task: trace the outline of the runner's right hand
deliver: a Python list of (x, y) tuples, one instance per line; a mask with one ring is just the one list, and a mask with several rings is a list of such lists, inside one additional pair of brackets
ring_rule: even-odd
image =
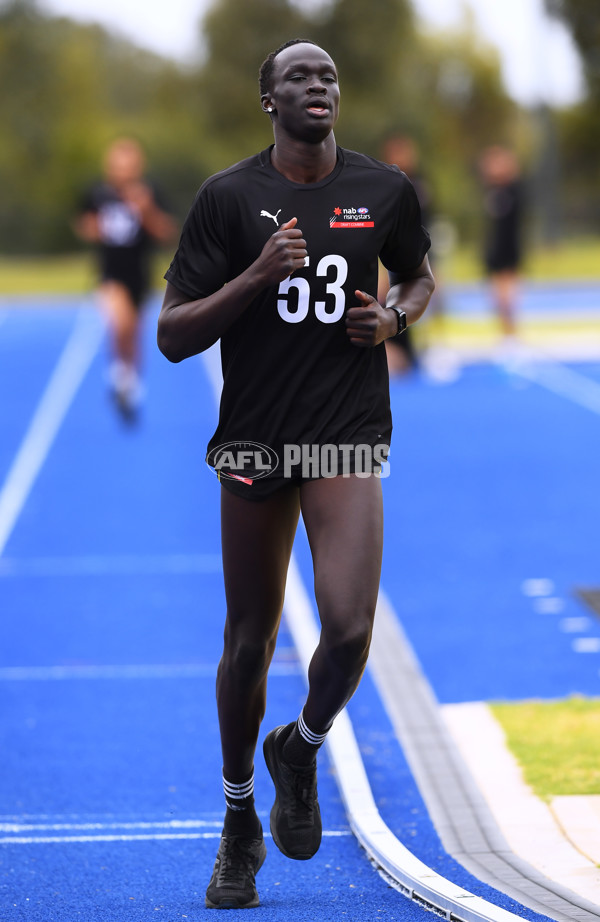
[(279, 228), (267, 241), (257, 261), (257, 265), (264, 276), (267, 284), (273, 284), (281, 282), (293, 272), (303, 267), (307, 256), (306, 242), (303, 238), (301, 230), (297, 226), (297, 218), (293, 217)]

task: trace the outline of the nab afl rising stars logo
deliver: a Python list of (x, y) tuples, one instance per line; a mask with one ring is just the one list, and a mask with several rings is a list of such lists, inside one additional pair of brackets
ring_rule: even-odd
[(358, 207), (342, 208), (338, 206), (334, 208), (334, 214), (329, 220), (330, 229), (355, 229), (374, 228), (374, 223), (369, 208), (362, 206)]

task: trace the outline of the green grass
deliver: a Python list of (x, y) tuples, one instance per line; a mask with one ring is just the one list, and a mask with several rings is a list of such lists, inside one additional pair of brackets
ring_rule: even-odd
[(524, 267), (528, 277), (534, 280), (564, 280), (596, 281), (600, 280), (600, 238), (583, 238), (578, 240), (567, 241), (556, 247), (550, 247), (540, 248), (531, 253)]
[(91, 261), (87, 254), (51, 257), (4, 257), (0, 259), (0, 295), (57, 294), (78, 294), (90, 290), (94, 282), (94, 276)]
[[(536, 281), (600, 281), (600, 237), (586, 237), (564, 241), (554, 247), (537, 247), (530, 250), (523, 266), (523, 275), (528, 279)], [(444, 261), (444, 275), (447, 282), (463, 283), (481, 279), (483, 274), (480, 252), (473, 246), (460, 247), (449, 259)]]
[[(93, 289), (96, 283), (96, 271), (93, 257), (89, 252), (69, 255), (50, 257), (0, 257), (0, 296), (40, 295), (63, 295), (84, 294)], [(169, 264), (171, 255), (158, 252), (155, 257), (153, 271), (153, 282), (156, 287), (163, 285), (162, 276)]]
[[(93, 287), (95, 278), (93, 258), (88, 252), (70, 255), (51, 257), (4, 257), (0, 259), (0, 296), (38, 294), (79, 294), (87, 292)], [(563, 242), (555, 248), (538, 248), (530, 253), (525, 268), (524, 276), (533, 280), (553, 282), (574, 280), (583, 281), (600, 281), (600, 237), (585, 238)], [(470, 282), (482, 279), (481, 264), (477, 250), (473, 247), (459, 247), (449, 260), (444, 260), (440, 273), (443, 277), (443, 281), (457, 283)], [(172, 254), (158, 252), (155, 259), (154, 283), (158, 287), (162, 286), (162, 276), (169, 263)]]
[(523, 769), (525, 780), (539, 797), (545, 800), (562, 795), (600, 795), (600, 698), (571, 697), (563, 700), (491, 704), (491, 710), (505, 731), (509, 747)]

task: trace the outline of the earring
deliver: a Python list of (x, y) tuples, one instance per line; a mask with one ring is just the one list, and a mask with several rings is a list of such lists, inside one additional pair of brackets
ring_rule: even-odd
[(267, 107), (266, 110), (269, 113), (273, 112), (273, 107)]

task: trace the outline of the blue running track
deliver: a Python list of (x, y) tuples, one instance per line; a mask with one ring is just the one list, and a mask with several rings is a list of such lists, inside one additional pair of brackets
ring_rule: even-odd
[[(217, 415), (202, 359), (170, 366), (154, 346), (155, 311), (149, 311), (145, 344), (148, 398), (139, 424), (123, 425), (107, 399), (103, 379), (106, 360), (95, 313), (87, 307), (33, 304), (0, 308), (0, 712), (0, 919), (4, 922), (174, 920), (208, 918), (203, 896), (217, 848), (222, 812), (219, 745), (213, 684), (221, 647), (224, 605), (219, 552), (218, 487), (202, 458)], [(574, 587), (598, 585), (596, 461), (600, 444), (600, 415), (542, 385), (494, 366), (472, 366), (450, 387), (432, 385), (417, 375), (392, 385), (395, 424), (392, 475), (385, 484), (387, 541), (383, 581), (440, 702), (599, 693), (600, 625), (574, 598)], [(245, 913), (268, 920), (417, 920), (431, 918), (378, 877), (351, 835), (325, 752), (319, 782), (325, 829), (323, 847), (311, 862), (290, 862), (267, 838), (268, 858), (257, 879), (262, 907)], [(419, 858), (461, 885), (530, 919), (539, 918), (475, 881), (444, 853), (368, 674), (349, 708), (373, 790), (386, 823)], [(50, 380), (77, 327), (94, 355), (46, 442), (32, 437)], [(304, 698), (304, 680), (284, 622), (270, 678), (269, 706), (263, 732), (296, 716)], [(267, 830), (272, 787), (261, 758), (257, 760), (257, 804)], [(300, 534), (296, 553), (306, 585), (311, 585), (309, 553)], [(576, 368), (586, 387), (599, 386), (599, 367)], [(22, 485), (22, 503), (10, 511), (5, 484)]]

